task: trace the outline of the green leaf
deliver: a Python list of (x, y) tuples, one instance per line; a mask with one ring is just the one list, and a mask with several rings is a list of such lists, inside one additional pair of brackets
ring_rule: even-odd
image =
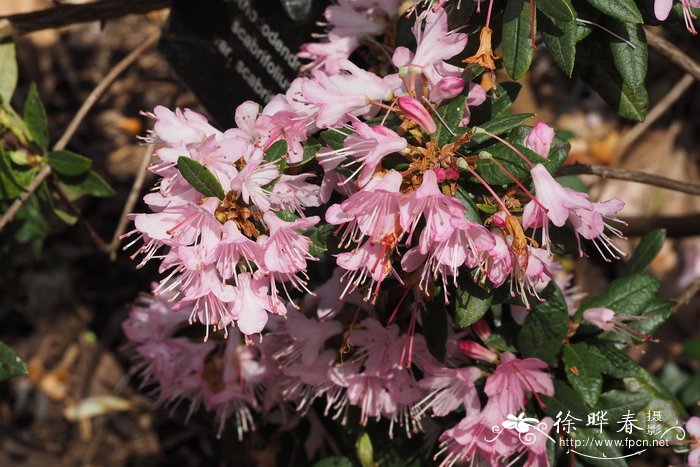
[(543, 12), (546, 15), (555, 20), (564, 22), (576, 20), (577, 14), (570, 0), (536, 0), (536, 8)]
[(613, 342), (595, 338), (588, 340), (588, 350), (595, 359), (597, 365), (597, 369), (604, 374), (619, 378), (634, 377), (640, 374), (640, 367), (627, 355), (618, 349)]
[(688, 358), (700, 361), (700, 338), (690, 338), (685, 341), (683, 345), (683, 352)]
[(666, 236), (666, 229), (656, 229), (649, 232), (644, 236), (635, 250), (633, 255), (627, 263), (625, 268), (626, 274), (641, 273), (645, 271), (649, 265), (658, 254), (663, 246)]
[(451, 299), (451, 305), (454, 316), (454, 320), (456, 325), (461, 328), (469, 327), (483, 317), (490, 307), (493, 299), (493, 292), (484, 289), (473, 283), (472, 279), (466, 276), (458, 278), (458, 288), (455, 292), (455, 296)]
[(457, 189), (455, 194), (455, 198), (456, 198), (461, 202), (465, 209), (464, 213), (467, 220), (481, 224), (482, 222), (478, 209), (474, 202), (471, 198), (469, 192), (462, 187), (461, 185), (457, 185)]
[[(431, 137), (439, 146), (449, 143), (456, 138), (451, 132), (459, 133), (459, 123), (463, 117), (465, 106), (465, 96), (463, 94), (443, 104), (437, 110), (438, 114), (443, 118), (436, 118), (437, 130)], [(467, 85), (465, 92), (468, 87)]]
[(564, 347), (562, 360), (565, 366), (567, 380), (589, 406), (595, 406), (602, 390), (602, 376), (600, 372), (597, 368), (598, 364), (595, 358), (591, 354), (586, 343), (577, 343)]
[(35, 83), (31, 83), (29, 90), (24, 106), (23, 118), (32, 141), (38, 145), (42, 150), (46, 151), (48, 147), (48, 122), (46, 112), (42, 103)]
[(643, 23), (643, 18), (641, 13), (637, 7), (634, 0), (587, 0), (590, 4), (603, 13), (614, 18), (627, 23), (635, 23), (639, 24)]
[(542, 16), (540, 20), (538, 29), (542, 36), (545, 45), (549, 53), (555, 62), (565, 73), (568, 77), (572, 77), (576, 55), (577, 23), (573, 21), (562, 23), (556, 23), (546, 16)]
[(265, 151), (264, 160), (269, 162), (276, 161), (279, 159), (283, 159), (286, 157), (288, 150), (287, 142), (283, 139), (281, 139), (272, 144), (269, 148)]
[(355, 445), (356, 455), (362, 467), (374, 467), (374, 461), (373, 448), (370, 436), (366, 431), (363, 431), (357, 439)]
[(330, 224), (322, 224), (314, 227), (303, 233), (312, 241), (309, 247), (309, 255), (319, 258), (325, 254), (327, 250), (328, 239), (332, 232), (333, 232), (334, 226)]
[(539, 358), (553, 367), (557, 365), (557, 356), (568, 331), (569, 322), (567, 305), (559, 287), (552, 281), (540, 295), (542, 302), (533, 300), (535, 303), (517, 337), (517, 346), (523, 356)]
[(585, 402), (569, 385), (562, 381), (554, 379), (554, 387), (555, 391), (554, 396), (550, 396), (542, 395), (540, 396), (545, 404), (544, 410), (546, 414), (552, 417), (557, 417), (557, 414), (562, 413), (562, 418), (569, 412), (575, 417), (585, 421), (589, 410)]
[(521, 79), (529, 69), (532, 62), (533, 55), (531, 23), (530, 13), (531, 15), (530, 3), (522, 0), (508, 0), (504, 10), (502, 34), (503, 63), (507, 73), (512, 79), (517, 80)]
[(90, 171), (80, 176), (75, 177), (61, 176), (60, 178), (62, 183), (68, 188), (81, 194), (97, 197), (111, 197), (116, 193), (107, 182), (98, 174), (94, 171), (90, 170)]
[(340, 149), (344, 147), (344, 141), (347, 135), (339, 130), (334, 129), (330, 129), (324, 131), (320, 133), (320, 137), (323, 143), (327, 146), (334, 150)]
[(18, 243), (30, 245), (35, 255), (39, 257), (44, 240), (49, 236), (49, 228), (42, 212), (40, 203), (36, 194), (32, 194), (25, 202), (21, 209), (16, 213), (15, 220), (19, 223), (21, 223), (20, 227), (15, 234), (15, 239)]
[(321, 144), (312, 144), (313, 139), (309, 139), (304, 146), (304, 152), (302, 160), (298, 162), (289, 164), (290, 167), (298, 167), (304, 165), (315, 157), (321, 147)]
[[(637, 416), (638, 422), (634, 424), (638, 426), (644, 431), (639, 434), (644, 435), (653, 423), (663, 426), (662, 433), (650, 437), (653, 439), (673, 439), (677, 433), (673, 431), (665, 431), (687, 417), (685, 410), (677, 399), (671, 394), (669, 390), (652, 375), (645, 370), (640, 369), (640, 376), (633, 378), (624, 378), (624, 384), (626, 390), (633, 393), (641, 393), (649, 396), (649, 403), (638, 412)], [(649, 412), (659, 412), (661, 416), (659, 421), (651, 421), (648, 416)]]
[(596, 409), (607, 411), (607, 417), (611, 428), (615, 427), (616, 431), (618, 427), (614, 424), (630, 411), (635, 414), (642, 410), (650, 402), (651, 398), (649, 394), (642, 392), (630, 392), (615, 389), (601, 394)]
[(0, 381), (4, 381), (10, 378), (26, 375), (28, 371), (25, 363), (19, 356), (16, 351), (1, 341), (0, 342)]
[(38, 167), (23, 166), (19, 166), (12, 161), (10, 153), (5, 152), (0, 145), (0, 199), (13, 199), (18, 197), (34, 179), (38, 171)]
[(329, 457), (321, 460), (312, 465), (314, 467), (354, 467), (355, 464), (347, 457), (339, 456), (332, 456), (334, 457)]
[(471, 108), (471, 125), (482, 125), (503, 113), (510, 108), (517, 98), (522, 87), (519, 83), (506, 81), (498, 84), (493, 90), (489, 91), (489, 97), (485, 102), (478, 106)]
[[(555, 134), (551, 144), (549, 152), (546, 159), (540, 161), (548, 170), (548, 171), (554, 175), (558, 169), (566, 160), (570, 151), (571, 145), (567, 140)], [(515, 143), (520, 147), (524, 146), (524, 142), (527, 136), (532, 129), (532, 126), (522, 125), (513, 129), (508, 137), (508, 140)], [(532, 151), (531, 153), (540, 156)], [(524, 155), (529, 156), (529, 154)]]
[(69, 176), (78, 176), (88, 171), (92, 165), (92, 160), (86, 157), (71, 151), (65, 150), (53, 151), (48, 153), (48, 163), (57, 173)]
[(177, 161), (177, 168), (185, 179), (193, 188), (206, 197), (216, 197), (223, 200), (225, 196), (224, 190), (219, 181), (210, 170), (198, 162), (190, 158), (184, 156), (180, 156)]
[(615, 66), (623, 79), (631, 88), (635, 89), (644, 87), (648, 69), (648, 50), (645, 32), (641, 25), (622, 23), (618, 21), (607, 19), (603, 23), (607, 28), (630, 42), (632, 46), (613, 37), (610, 41), (610, 48)]
[(613, 61), (612, 55), (605, 38), (600, 38), (600, 33), (597, 31), (588, 38), (578, 44), (575, 74), (581, 77), (588, 84), (621, 116), (632, 120), (641, 121), (645, 118), (648, 110), (648, 95), (645, 87), (633, 88), (628, 83), (624, 82)]
[(631, 275), (622, 277), (613, 281), (603, 293), (584, 302), (576, 313), (576, 319), (580, 318), (585, 310), (590, 308), (599, 307), (609, 308), (619, 314), (636, 316), (645, 312), (648, 304), (655, 299), (659, 286), (659, 281), (655, 278), (646, 274), (633, 274)]
[(2, 41), (0, 45), (0, 104), (9, 107), (11, 99), (16, 88), (18, 77), (18, 70), (16, 58), (15, 44), (11, 41)]
[(579, 458), (585, 459), (586, 464), (592, 465), (598, 467), (627, 467), (627, 462), (621, 458), (623, 454), (616, 446), (609, 434), (604, 431), (600, 434), (598, 429), (582, 428), (578, 428), (569, 434), (573, 440), (580, 440), (576, 448), (571, 448), (571, 451), (578, 454)]
[[(485, 148), (482, 151), (490, 156), (478, 160), (476, 170), (488, 184), (496, 186), (513, 184), (513, 181), (494, 160), (494, 159), (509, 172), (519, 180), (524, 180), (530, 176), (530, 166), (517, 154), (509, 147), (499, 142)], [(548, 165), (548, 161), (532, 151), (517, 143), (512, 143), (518, 150), (534, 164), (542, 163)]]
[[(480, 126), (480, 128), (498, 136), (508, 132), (518, 126), (526, 120), (534, 116), (534, 114), (508, 114), (495, 118)], [(484, 143), (490, 139), (492, 139), (492, 137), (485, 133), (479, 133), (472, 136), (470, 140), (463, 146), (468, 147), (472, 147)]]

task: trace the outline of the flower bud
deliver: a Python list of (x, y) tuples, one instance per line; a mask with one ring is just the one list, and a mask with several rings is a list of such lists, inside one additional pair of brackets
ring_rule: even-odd
[(430, 97), (432, 100), (437, 101), (455, 98), (462, 93), (465, 85), (464, 79), (459, 77), (451, 77), (447, 76), (439, 80), (435, 87), (431, 90)]
[(587, 321), (604, 331), (611, 331), (615, 326), (614, 320), (616, 315), (613, 310), (606, 308), (591, 308), (583, 312), (583, 318)]
[(398, 105), (402, 112), (409, 118), (417, 123), (425, 133), (430, 134), (434, 133), (436, 131), (437, 127), (435, 122), (423, 105), (417, 100), (407, 96), (397, 98)]
[(531, 150), (543, 157), (548, 157), (551, 145), (555, 135), (553, 128), (542, 122), (538, 122), (532, 129), (525, 138), (524, 145)]
[(491, 350), (473, 341), (466, 340), (458, 342), (458, 348), (466, 355), (473, 359), (492, 363), (496, 363), (498, 360), (498, 354)]

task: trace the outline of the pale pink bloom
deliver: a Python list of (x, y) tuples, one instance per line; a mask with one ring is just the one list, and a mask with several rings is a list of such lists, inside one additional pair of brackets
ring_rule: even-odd
[(217, 269), (224, 279), (233, 278), (237, 280), (237, 267), (240, 261), (245, 263), (247, 270), (251, 270), (253, 265), (263, 263), (263, 251), (260, 245), (241, 233), (234, 222), (228, 221), (223, 226), (223, 235), (215, 250), (216, 264)]
[(348, 60), (341, 60), (339, 73), (330, 76), (319, 70), (314, 71), (312, 78), (303, 80), (302, 92), (305, 103), (317, 105), (316, 125), (320, 128), (333, 127), (343, 123), (348, 113), (358, 116), (369, 114), (373, 110), (372, 101), (392, 100), (395, 89), (401, 87), (401, 82), (397, 75), (390, 75), (382, 78), (371, 72), (361, 69)]
[(466, 355), (472, 359), (494, 364), (497, 362), (499, 357), (497, 353), (490, 349), (483, 346), (472, 340), (462, 340), (457, 343), (459, 349)]
[(465, 82), (463, 78), (456, 76), (448, 76), (440, 79), (431, 89), (429, 97), (431, 101), (436, 102), (452, 99), (461, 94), (465, 86)]
[(547, 364), (541, 360), (536, 358), (517, 359), (511, 352), (504, 352), (501, 357), (501, 362), (487, 380), (483, 391), (490, 397), (489, 402), (494, 401), (498, 406), (500, 411), (504, 414), (516, 414), (524, 407), (528, 399), (527, 395), (529, 391), (536, 399), (538, 394), (554, 396), (554, 388), (551, 375), (541, 370), (548, 369)]
[(261, 155), (248, 161), (246, 165), (231, 182), (230, 188), (240, 194), (244, 202), (253, 204), (264, 212), (268, 211), (271, 207), (270, 200), (270, 192), (265, 188), (269, 183), (278, 178), (280, 174), (276, 164), (264, 162)]
[(212, 264), (206, 266), (202, 265), (181, 274), (182, 279), (175, 282), (180, 284), (182, 296), (172, 309), (178, 310), (192, 305), (190, 320), (194, 322), (194, 318), (206, 326), (205, 342), (208, 338), (209, 330), (212, 326), (218, 330), (226, 329), (231, 323), (234, 318), (229, 311), (229, 304), (236, 299), (234, 288), (222, 281), (214, 265)]
[(688, 434), (691, 437), (690, 450), (688, 457), (688, 465), (691, 467), (696, 467), (700, 466), (700, 417), (694, 416), (689, 418), (686, 424), (686, 429)]
[(317, 160), (324, 170), (324, 174), (320, 187), (320, 199), (323, 204), (328, 202), (334, 190), (348, 197), (358, 190), (355, 184), (347, 183), (347, 178), (343, 175), (339, 173), (336, 169), (342, 162), (341, 158), (335, 157), (332, 149), (324, 145), (320, 150), (316, 157)]
[(499, 230), (493, 230), (492, 232), (495, 243), (495, 247), (487, 251), (486, 260), (480, 266), (481, 272), (486, 275), (495, 288), (501, 286), (512, 272), (515, 265), (515, 259), (501, 231)]
[(462, 127), (468, 126), (471, 120), (471, 107), (479, 106), (485, 102), (487, 98), (485, 89), (476, 83), (469, 83), (469, 90), (465, 101), (465, 105), (462, 119), (460, 121), (459, 126)]
[(204, 116), (189, 109), (181, 109), (177, 108), (174, 112), (163, 106), (155, 106), (153, 113), (143, 113), (147, 116), (156, 120), (154, 127), (154, 132), (158, 139), (172, 146), (186, 146), (190, 144), (201, 143), (210, 136), (215, 135), (219, 135), (222, 133), (210, 125)]
[(587, 199), (587, 195), (572, 190), (568, 190), (556, 181), (548, 171), (542, 164), (538, 164), (531, 170), (531, 174), (536, 191), (536, 197), (540, 204), (547, 209), (546, 215), (553, 224), (559, 227), (563, 226), (570, 215), (571, 211), (586, 210), (593, 210), (592, 203)]
[(401, 234), (400, 217), (400, 206), (402, 175), (394, 170), (390, 170), (381, 176), (376, 176), (360, 191), (353, 194), (342, 203), (330, 206), (326, 212), (326, 222), (335, 225), (345, 224), (345, 230), (340, 243), (346, 246), (352, 243), (360, 243), (364, 237), (369, 237), (370, 241), (378, 243), (390, 236), (397, 241)]
[(644, 320), (645, 316), (622, 315), (617, 313), (610, 309), (601, 307), (596, 307), (585, 310), (583, 314), (583, 318), (600, 329), (605, 332), (612, 332), (616, 335), (630, 344), (633, 344), (633, 338), (644, 340), (651, 340), (648, 336), (626, 324), (626, 322), (631, 322)]
[(355, 37), (348, 36), (346, 37), (335, 37), (328, 41), (320, 43), (316, 42), (306, 43), (301, 45), (298, 55), (300, 58), (313, 60), (301, 68), (304, 70), (313, 70), (319, 68), (323, 69), (330, 74), (337, 74), (340, 70), (342, 60), (348, 59), (353, 52), (359, 47), (359, 40)]
[(292, 275), (306, 270), (306, 261), (316, 259), (309, 254), (311, 240), (299, 232), (311, 228), (320, 221), (319, 217), (315, 216), (302, 218), (289, 222), (282, 220), (273, 212), (264, 213), (263, 219), (270, 231), (270, 236), (263, 242), (264, 254), (264, 266), (266, 271)]
[(214, 218), (214, 213), (220, 202), (215, 198), (209, 198), (200, 203), (182, 204), (166, 208), (160, 212), (149, 214), (137, 214), (134, 218), (135, 228), (152, 239), (167, 243), (176, 242), (184, 245), (188, 245), (198, 242), (203, 242), (209, 247), (213, 247), (220, 237), (221, 233), (221, 224)]
[(352, 331), (349, 340), (350, 345), (356, 348), (355, 358), (364, 363), (364, 369), (367, 373), (374, 374), (385, 373), (400, 366), (401, 355), (403, 347), (403, 340), (400, 335), (399, 327), (395, 324), (386, 327), (375, 319), (369, 318), (362, 321), (362, 328)]
[(316, 306), (316, 316), (321, 320), (332, 318), (346, 306), (352, 306), (363, 310), (370, 313), (373, 309), (368, 303), (364, 301), (359, 293), (355, 292), (347, 294), (341, 299), (340, 297), (345, 286), (342, 282), (342, 277), (345, 271), (337, 266), (333, 271), (331, 278), (313, 290), (314, 296), (308, 295), (303, 299), (301, 307), (303, 309), (307, 306)]
[(393, 62), (398, 67), (416, 68), (419, 74), (424, 67), (438, 64), (455, 56), (462, 52), (466, 45), (468, 38), (467, 34), (448, 31), (448, 15), (443, 8), (427, 9), (420, 15), (412, 29), (417, 42), (415, 54), (409, 54), (401, 47), (397, 47), (398, 55), (395, 54)]
[(305, 181), (316, 176), (310, 173), (303, 173), (305, 174), (293, 175), (282, 174), (274, 186), (271, 192), (270, 197), (271, 204), (274, 209), (285, 210), (289, 212), (295, 212), (302, 216), (305, 208), (320, 206), (320, 186)]
[(253, 146), (260, 146), (265, 145), (270, 135), (270, 129), (265, 118), (261, 118), (260, 113), (260, 105), (252, 101), (248, 100), (240, 104), (236, 109), (234, 118), (237, 128), (227, 130), (225, 133), (226, 136), (238, 138)]
[(417, 123), (426, 134), (433, 134), (437, 129), (436, 124), (429, 112), (419, 101), (414, 98), (406, 96), (402, 96), (397, 99), (398, 106), (404, 114), (407, 117)]
[(248, 143), (241, 138), (231, 137), (227, 137), (217, 138), (212, 136), (200, 144), (190, 146), (189, 151), (189, 156), (211, 171), (223, 187), (229, 186), (232, 180), (238, 173), (234, 163), (244, 155), (248, 150)]
[(429, 392), (423, 399), (414, 405), (413, 417), (421, 417), (429, 410), (437, 417), (445, 416), (463, 407), (467, 414), (477, 413), (481, 407), (475, 383), (482, 375), (481, 370), (475, 367), (453, 368), (439, 368), (428, 369), (426, 375), (418, 384), (421, 389)]
[(275, 358), (287, 365), (294, 362), (300, 361), (305, 365), (311, 365), (318, 356), (323, 352), (326, 341), (332, 337), (340, 334), (343, 330), (342, 324), (338, 321), (332, 320), (322, 321), (307, 318), (301, 313), (292, 309), (287, 315), (286, 326), (287, 331), (292, 340), (291, 344), (275, 354)]
[(356, 37), (381, 35), (384, 31), (387, 25), (383, 15), (376, 14), (372, 9), (356, 9), (355, 2), (339, 0), (337, 5), (331, 5), (326, 8), (324, 15), (330, 26), (329, 38), (349, 36)]
[(357, 172), (361, 172), (358, 183), (361, 188), (370, 181), (382, 159), (389, 154), (403, 152), (407, 146), (407, 141), (392, 130), (382, 125), (370, 126), (351, 115), (350, 119), (354, 132), (347, 136), (344, 141), (344, 147), (338, 150), (321, 153), (318, 155), (329, 156), (324, 160), (328, 161), (331, 157), (341, 159), (351, 155), (355, 160), (343, 166), (348, 166), (359, 163), (359, 168), (349, 177), (352, 178)]
[(132, 342), (142, 342), (163, 340), (171, 337), (174, 332), (186, 322), (191, 310), (185, 309), (178, 312), (173, 311), (170, 300), (174, 294), (168, 293), (160, 295), (141, 294), (134, 305), (130, 309), (128, 318), (122, 322), (122, 329), (128, 340)]
[(342, 298), (349, 292), (353, 291), (358, 287), (366, 282), (369, 277), (370, 281), (370, 286), (367, 295), (367, 299), (374, 293), (376, 297), (380, 285), (388, 273), (392, 272), (394, 276), (400, 279), (392, 267), (390, 255), (392, 250), (387, 246), (381, 243), (375, 243), (369, 240), (351, 252), (336, 255), (336, 264), (347, 271), (343, 278), (348, 281), (340, 297)]
[(443, 194), (437, 183), (437, 177), (433, 170), (424, 171), (422, 185), (409, 195), (400, 207), (400, 216), (401, 226), (409, 235), (406, 244), (410, 245), (412, 235), (422, 217), (425, 221), (425, 225), (421, 233), (419, 241), (420, 252), (425, 254), (430, 251), (434, 243), (447, 240), (451, 235), (454, 229), (453, 220), (464, 220), (464, 207), (458, 200)]
[[(695, 35), (697, 34), (693, 21), (696, 18), (691, 9), (692, 8), (700, 8), (700, 0), (680, 0), (682, 7), (685, 24), (688, 31)], [(654, 7), (655, 16), (661, 21), (666, 20), (673, 6), (673, 0), (655, 0)]]
[(551, 429), (554, 421), (549, 417), (544, 417), (538, 424), (537, 429), (531, 429), (528, 433), (533, 435), (533, 443), (523, 443), (523, 448), (527, 453), (527, 458), (524, 467), (549, 467), (550, 463), (546, 445), (551, 441), (547, 434)]
[(232, 318), (236, 320), (239, 330), (247, 336), (259, 333), (263, 330), (268, 320), (268, 313), (282, 315), (286, 314), (286, 306), (277, 298), (269, 295), (269, 281), (259, 274), (253, 275), (249, 273), (238, 274), (238, 283), (234, 291), (235, 297), (231, 302), (231, 307), (230, 311)]
[(593, 324), (604, 331), (612, 331), (615, 327), (615, 322), (616, 314), (613, 310), (606, 308), (591, 308), (584, 311), (583, 316), (584, 319)]
[(548, 125), (542, 122), (538, 122), (530, 131), (526, 136), (524, 142), (524, 146), (547, 159), (555, 134), (554, 129)]

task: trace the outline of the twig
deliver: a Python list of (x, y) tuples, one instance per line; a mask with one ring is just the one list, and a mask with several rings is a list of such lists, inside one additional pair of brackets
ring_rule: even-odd
[(622, 218), (622, 220), (628, 224), (624, 230), (626, 235), (631, 236), (642, 236), (651, 230), (659, 228), (665, 229), (667, 237), (679, 238), (700, 235), (700, 214), (690, 214), (692, 215), (674, 216)]
[(64, 149), (68, 142), (72, 137), (84, 118), (101, 96), (120, 74), (126, 70), (144, 51), (156, 44), (160, 36), (160, 32), (156, 32), (149, 37), (145, 42), (135, 49), (113, 67), (105, 77), (100, 81), (87, 98), (71, 121), (61, 137), (56, 144), (54, 148), (56, 150)]
[(49, 179), (54, 190), (59, 196), (68, 209), (71, 214), (77, 217), (77, 221), (86, 232), (97, 248), (102, 252), (108, 253), (110, 247), (94, 229), (89, 222), (85, 219), (80, 210), (70, 199), (61, 185), (57, 177), (54, 175)]
[(58, 28), (77, 23), (108, 20), (132, 14), (141, 14), (160, 9), (169, 7), (172, 0), (103, 0), (95, 2), (77, 5), (69, 4), (62, 4), (55, 7), (27, 13), (13, 15), (0, 18), (0, 38), (15, 35), (20, 35), (44, 29)]
[(562, 167), (558, 171), (558, 175), (582, 175), (586, 174), (595, 175), (605, 178), (615, 179), (651, 185), (675, 191), (696, 195), (700, 195), (700, 185), (683, 182), (660, 176), (643, 172), (625, 170), (601, 165), (583, 164), (576, 164)]
[[(119, 75), (141, 55), (146, 50), (157, 43), (160, 36), (160, 31), (152, 35), (140, 46), (134, 50), (114, 66), (102, 80), (98, 84), (90, 94), (71, 121), (66, 129), (54, 146), (54, 150), (60, 150), (64, 149), (87, 114), (101, 96)], [(33, 193), (51, 173), (51, 169), (49, 165), (45, 165), (27, 188), (13, 203), (0, 219), (0, 232), (13, 219), (16, 213)]]
[(648, 45), (655, 49), (664, 55), (670, 60), (679, 66), (698, 80), (700, 80), (700, 65), (692, 58), (676, 46), (658, 34), (648, 27), (644, 28), (646, 34)]
[(623, 136), (618, 146), (618, 154), (624, 155), (637, 139), (663, 115), (690, 87), (695, 81), (695, 77), (687, 72), (673, 87), (652, 109), (647, 115), (646, 119), (642, 122), (637, 123), (634, 127)]
[(691, 301), (700, 290), (700, 279), (697, 279), (689, 285), (682, 293), (678, 298), (674, 300), (676, 302), (673, 308), (674, 312), (686, 305)]
[(115, 262), (120, 241), (120, 237), (124, 232), (129, 221), (127, 215), (132, 212), (137, 201), (142, 187), (144, 183), (147, 173), (147, 169), (152, 157), (155, 147), (154, 143), (147, 146), (147, 148), (142, 157), (142, 161), (132, 187), (125, 204), (118, 224), (110, 244), (109, 249), (110, 260)]

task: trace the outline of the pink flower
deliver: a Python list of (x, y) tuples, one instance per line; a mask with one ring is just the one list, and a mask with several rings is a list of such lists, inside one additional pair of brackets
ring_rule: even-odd
[(530, 391), (537, 400), (537, 393), (549, 396), (554, 396), (554, 388), (551, 375), (541, 370), (548, 368), (547, 364), (541, 360), (534, 358), (519, 359), (509, 352), (503, 352), (501, 360), (501, 364), (497, 366), (493, 374), (487, 379), (484, 391), (498, 406), (500, 411), (505, 415), (518, 413), (525, 405), (528, 399), (526, 394)]
[(417, 123), (426, 134), (433, 134), (437, 129), (436, 124), (430, 114), (420, 102), (412, 97), (404, 96), (398, 98), (397, 102), (399, 107), (405, 116)]
[[(694, 35), (696, 35), (697, 31), (694, 26), (693, 20), (696, 19), (691, 9), (692, 8), (700, 8), (700, 0), (680, 0), (682, 7), (685, 24), (688, 31)], [(655, 0), (654, 7), (655, 16), (661, 21), (666, 20), (673, 6), (673, 0)]]
[(268, 313), (283, 315), (286, 313), (286, 307), (279, 299), (268, 294), (269, 288), (267, 279), (258, 274), (252, 276), (250, 273), (238, 274), (238, 283), (234, 291), (235, 297), (231, 302), (231, 317), (236, 320), (240, 331), (247, 336), (259, 333), (263, 330), (268, 320)]
[(464, 354), (473, 359), (495, 364), (498, 360), (499, 357), (497, 353), (492, 350), (485, 347), (472, 340), (462, 340), (458, 342), (458, 347)]
[[(325, 152), (319, 155), (330, 156), (335, 158), (354, 157), (360, 166), (355, 173), (362, 171), (357, 184), (361, 187), (369, 182), (382, 159), (389, 154), (403, 152), (407, 146), (407, 141), (391, 130), (383, 125), (369, 126), (355, 117), (349, 118), (355, 131), (344, 139), (344, 147), (338, 150)], [(351, 166), (352, 162), (344, 166)], [(323, 160), (328, 161), (329, 157)]]
[(306, 270), (306, 261), (316, 259), (309, 254), (311, 239), (298, 232), (310, 228), (321, 220), (316, 216), (298, 219), (290, 222), (282, 220), (274, 212), (268, 212), (262, 217), (270, 231), (269, 237), (263, 241), (265, 270), (270, 272), (279, 273), (283, 275), (292, 275)]
[(687, 432), (692, 438), (690, 445), (690, 451), (688, 457), (688, 465), (692, 467), (700, 466), (700, 417), (694, 416), (689, 418), (686, 424), (686, 428)]
[(469, 83), (469, 91), (466, 98), (463, 116), (459, 124), (460, 127), (464, 127), (469, 125), (471, 118), (471, 107), (475, 107), (484, 103), (487, 97), (484, 88), (475, 83)]
[(508, 246), (508, 245), (500, 230), (493, 230), (492, 232), (495, 243), (495, 247), (486, 252), (486, 260), (480, 266), (481, 272), (486, 275), (494, 287), (498, 287), (504, 283), (513, 270), (515, 263), (514, 257)]
[(392, 266), (390, 257), (393, 249), (386, 245), (381, 243), (375, 243), (369, 240), (351, 252), (338, 254), (336, 257), (336, 264), (347, 271), (344, 277), (347, 281), (347, 285), (340, 296), (341, 298), (361, 285), (365, 283), (368, 278), (370, 279), (370, 286), (367, 295), (368, 300), (372, 293), (377, 294), (381, 283), (389, 272), (393, 273), (395, 277), (399, 278)]
[(320, 204), (320, 186), (305, 181), (316, 176), (313, 174), (305, 173), (304, 174), (292, 175), (282, 174), (274, 185), (270, 195), (270, 200), (273, 208), (297, 213), (303, 216), (304, 209), (310, 207), (318, 207)]
[(167, 293), (159, 295), (142, 294), (129, 312), (129, 316), (122, 324), (122, 328), (127, 338), (132, 342), (142, 342), (164, 340), (172, 336), (176, 329), (185, 324), (191, 310), (185, 309), (178, 312), (173, 311), (170, 301), (174, 294)]
[(145, 115), (156, 120), (154, 127), (154, 132), (158, 139), (172, 146), (186, 146), (190, 144), (201, 143), (210, 136), (215, 135), (220, 135), (221, 133), (209, 124), (206, 117), (189, 109), (176, 109), (174, 112), (167, 108), (162, 106), (157, 106), (152, 113), (145, 113)]
[(241, 197), (245, 203), (251, 203), (264, 212), (269, 210), (271, 206), (269, 197), (270, 193), (265, 187), (271, 182), (279, 177), (279, 170), (275, 164), (264, 162), (260, 152), (257, 156), (248, 160), (246, 165), (231, 182), (230, 188), (240, 194)]
[(214, 255), (217, 259), (216, 264), (217, 269), (224, 279), (237, 278), (237, 266), (242, 260), (246, 265), (248, 270), (252, 269), (253, 264), (263, 264), (263, 251), (260, 245), (254, 241), (240, 233), (234, 222), (228, 221), (223, 226), (224, 231), (221, 240), (218, 244)]
[(434, 102), (439, 102), (443, 100), (448, 100), (456, 97), (460, 95), (464, 89), (465, 83), (463, 78), (456, 76), (448, 76), (442, 78), (432, 87), (429, 98)]
[(555, 135), (553, 128), (542, 122), (538, 122), (530, 131), (526, 136), (524, 142), (524, 146), (543, 157), (547, 158), (549, 154), (550, 148)]
[(637, 338), (643, 340), (650, 340), (650, 338), (644, 334), (624, 323), (627, 322), (644, 320), (644, 316), (621, 315), (608, 308), (596, 307), (585, 310), (583, 314), (583, 318), (600, 329), (605, 332), (612, 332), (630, 344), (633, 343), (632, 338)]
[(331, 38), (349, 36), (357, 37), (368, 36), (376, 36), (382, 34), (386, 26), (386, 22), (383, 15), (375, 14), (373, 9), (367, 9), (359, 10), (353, 9), (352, 2), (341, 1), (336, 5), (331, 5), (326, 8), (324, 15), (331, 27), (329, 34)]
[(420, 388), (430, 392), (414, 406), (414, 417), (420, 417), (430, 409), (434, 416), (440, 417), (448, 415), (463, 406), (468, 415), (479, 411), (481, 407), (475, 383), (483, 375), (477, 367), (465, 367), (463, 368), (437, 368), (429, 370), (426, 375), (418, 384)]

